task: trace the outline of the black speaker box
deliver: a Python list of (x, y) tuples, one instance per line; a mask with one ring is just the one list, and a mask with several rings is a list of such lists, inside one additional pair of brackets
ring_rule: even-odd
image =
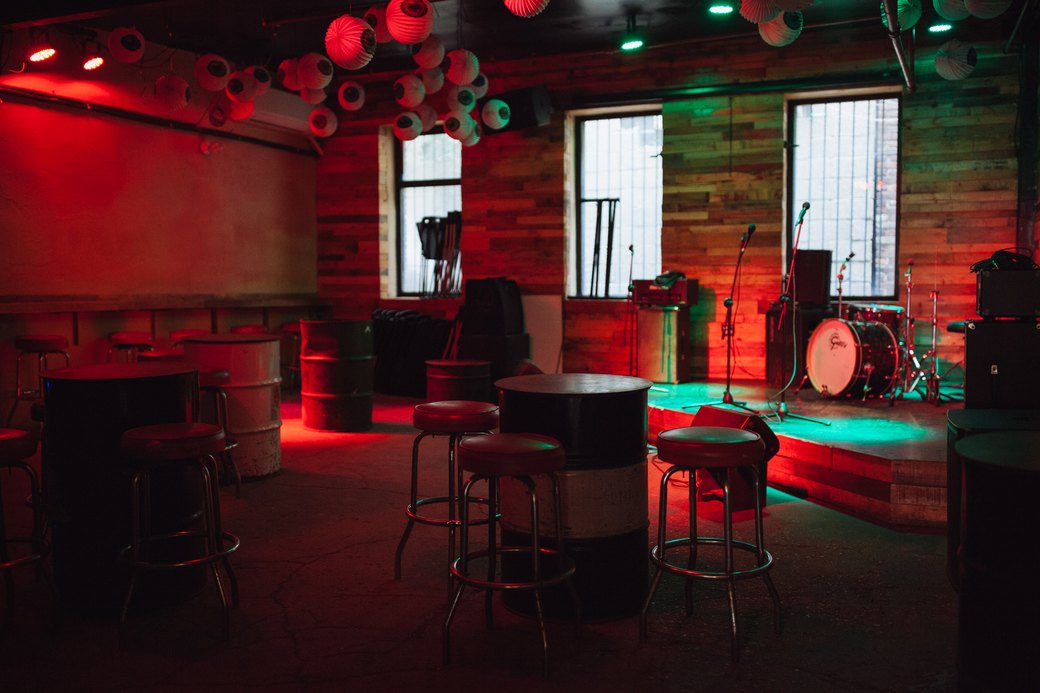
[(520, 291), (516, 282), (502, 277), (481, 279), (467, 279), (465, 283), (465, 302), (462, 308), (462, 324), (461, 335), (511, 335), (524, 333), (524, 318)]
[(830, 304), (831, 250), (800, 250), (795, 254), (793, 284), (794, 298), (802, 307), (823, 307)]
[(1040, 322), (1033, 320), (972, 320), (966, 322), (965, 339), (965, 409), (1035, 409), (1040, 389), (1040, 369), (1037, 356), (1040, 352)]
[(977, 314), (984, 317), (1034, 317), (1040, 315), (1040, 270), (984, 270), (977, 273)]
[[(758, 434), (762, 439), (766, 449), (763, 459), (758, 466), (761, 504), (765, 507), (766, 499), (767, 461), (779, 452), (780, 446), (779, 440), (761, 417), (755, 414), (711, 406), (701, 406), (692, 420), (692, 426), (711, 426), (749, 430)], [(731, 480), (731, 509), (735, 511), (754, 509), (754, 499), (751, 475), (739, 469), (739, 475)], [(713, 491), (720, 488), (718, 481), (708, 470), (698, 470), (698, 487), (701, 497), (713, 495)]]
[[(549, 91), (543, 86), (537, 86), (489, 96), (503, 101), (509, 106), (511, 113), (510, 119), (506, 126), (497, 130), (485, 127), (483, 131), (485, 135), (545, 126), (549, 124), (553, 110)], [(482, 108), (487, 99), (480, 102), (479, 107)]]
[(792, 384), (797, 387), (806, 373), (805, 366), (809, 338), (817, 326), (825, 319), (836, 315), (835, 308), (807, 308), (799, 307), (793, 311), (789, 305), (782, 322), (779, 322), (781, 309), (778, 303), (771, 305), (766, 314), (766, 380), (773, 387), (783, 387), (790, 379), (793, 367), (797, 365), (797, 373)]

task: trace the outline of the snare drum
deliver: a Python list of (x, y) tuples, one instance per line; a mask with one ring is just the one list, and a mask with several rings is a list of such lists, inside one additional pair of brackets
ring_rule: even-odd
[(879, 322), (854, 322), (834, 318), (823, 321), (813, 332), (809, 340), (806, 358), (806, 369), (812, 386), (824, 396), (881, 397), (892, 388), (897, 378), (899, 362), (899, 354), (896, 339), (888, 326)]
[(903, 318), (904, 308), (900, 306), (874, 303), (870, 304), (863, 304), (849, 303), (847, 309), (846, 320), (853, 322), (879, 322), (884, 324), (896, 335), (900, 334), (903, 326)]

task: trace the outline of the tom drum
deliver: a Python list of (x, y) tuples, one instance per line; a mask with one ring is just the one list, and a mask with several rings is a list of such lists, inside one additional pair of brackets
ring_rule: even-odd
[(807, 347), (806, 366), (809, 379), (814, 388), (824, 396), (881, 397), (892, 388), (897, 378), (899, 363), (898, 345), (895, 337), (887, 325), (879, 322), (851, 322), (835, 318), (823, 320), (812, 333)]

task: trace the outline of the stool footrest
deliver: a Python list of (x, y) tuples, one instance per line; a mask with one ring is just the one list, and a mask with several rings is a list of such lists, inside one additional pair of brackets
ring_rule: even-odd
[[(659, 568), (665, 571), (691, 578), (708, 579), (713, 580), (746, 579), (761, 575), (771, 569), (773, 562), (772, 554), (767, 550), (763, 549), (764, 561), (761, 565), (746, 569), (733, 571), (728, 573), (724, 571), (704, 571), (680, 567), (661, 558), (659, 546), (655, 545), (651, 550), (651, 561)], [(664, 547), (688, 546), (695, 542), (697, 546), (706, 545), (725, 545), (725, 538), (711, 537), (695, 537), (692, 543), (689, 537), (667, 540)], [(737, 540), (731, 540), (731, 547), (758, 554), (758, 547), (748, 542)]]
[[(575, 574), (575, 562), (568, 557), (564, 557), (564, 566), (562, 571), (550, 577), (541, 580), (525, 582), (501, 582), (484, 579), (476, 578), (461, 571), (463, 557), (458, 557), (453, 562), (450, 569), (452, 575), (461, 582), (479, 589), (488, 590), (518, 591), (544, 589), (561, 583)], [(513, 553), (532, 554), (533, 548), (529, 546), (499, 546), (493, 552), (486, 549), (468, 553), (464, 559), (470, 560), (488, 557), (493, 553), (496, 558), (502, 554)], [(551, 558), (557, 562), (561, 558), (558, 550), (539, 547), (539, 555)]]
[[(454, 526), (461, 526), (461, 519), (450, 520), (446, 518), (433, 518), (425, 516), (419, 514), (417, 509), (425, 505), (442, 504), (450, 502), (458, 502), (458, 499), (452, 499), (446, 496), (419, 498), (414, 507), (410, 504), (405, 508), (406, 515), (414, 521), (422, 524), (447, 527)], [(488, 520), (484, 518), (472, 520), (467, 525), (474, 526), (487, 524)], [(489, 504), (487, 498), (471, 498), (469, 502), (485, 505)]]
[[(208, 563), (225, 558), (238, 549), (240, 544), (239, 537), (227, 531), (221, 531), (219, 538), (224, 546), (214, 553), (178, 561), (155, 563), (145, 560), (135, 560), (129, 555), (132, 550), (131, 546), (124, 547), (120, 552), (119, 559), (128, 561), (132, 567), (154, 570), (175, 569)], [(207, 532), (200, 530), (189, 530), (163, 535), (154, 535), (147, 538), (148, 543), (194, 538), (204, 538), (208, 536)]]

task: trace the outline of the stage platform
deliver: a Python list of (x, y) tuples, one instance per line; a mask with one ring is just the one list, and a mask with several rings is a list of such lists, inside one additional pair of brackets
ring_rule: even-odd
[[(946, 524), (946, 416), (948, 409), (964, 407), (961, 401), (945, 401), (938, 405), (924, 401), (917, 393), (896, 401), (823, 398), (810, 388), (785, 398), (789, 416), (777, 419), (775, 389), (761, 382), (740, 381), (731, 387), (734, 398), (760, 414), (780, 440), (780, 451), (768, 464), (768, 483), (788, 492), (859, 517), (891, 527), (943, 529)], [(724, 383), (700, 382), (679, 384), (654, 384), (649, 393), (649, 429), (651, 445), (661, 430), (689, 425), (700, 404), (717, 404), (724, 393)], [(717, 405), (735, 411), (742, 411), (726, 405)]]

